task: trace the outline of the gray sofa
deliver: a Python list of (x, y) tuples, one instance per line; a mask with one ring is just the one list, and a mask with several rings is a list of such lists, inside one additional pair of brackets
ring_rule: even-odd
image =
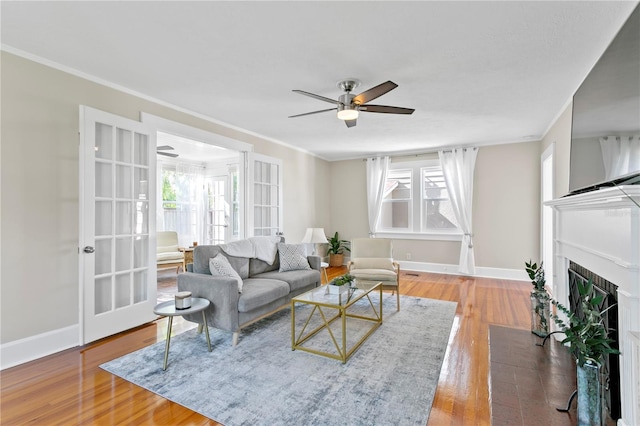
[[(230, 256), (217, 245), (200, 245), (194, 248), (193, 265), (188, 265), (188, 272), (178, 275), (177, 282), (179, 291), (190, 291), (193, 297), (201, 297), (209, 300), (212, 304), (205, 312), (209, 326), (228, 331), (233, 332), (233, 346), (237, 344), (241, 328), (288, 305), (292, 298), (321, 284), (320, 272), (321, 260), (319, 256), (306, 256), (312, 270), (293, 270), (279, 273), (280, 263), (278, 252), (272, 265), (256, 258)], [(242, 278), (242, 293), (238, 293), (238, 283), (236, 278), (212, 276), (209, 267), (209, 260), (220, 253), (224, 254), (233, 268)], [(202, 314), (184, 315), (184, 319), (202, 325)]]

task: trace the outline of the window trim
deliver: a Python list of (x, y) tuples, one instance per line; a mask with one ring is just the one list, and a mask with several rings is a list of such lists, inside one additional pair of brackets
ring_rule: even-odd
[[(423, 194), (422, 169), (435, 166), (440, 167), (440, 163), (438, 159), (424, 159), (426, 160), (399, 162), (391, 163), (388, 170), (412, 170), (412, 186), (410, 204), (410, 221), (412, 229), (415, 229), (415, 217), (420, 221), (419, 225), (419, 231), (403, 231), (399, 228), (395, 229), (383, 228), (379, 225), (376, 228), (375, 236), (396, 239), (419, 240), (452, 241), (462, 241), (463, 233), (459, 227), (454, 230), (433, 230), (423, 231), (422, 216), (422, 205), (424, 201)], [(417, 175), (419, 185), (415, 186)], [(416, 201), (415, 194), (421, 195)]]

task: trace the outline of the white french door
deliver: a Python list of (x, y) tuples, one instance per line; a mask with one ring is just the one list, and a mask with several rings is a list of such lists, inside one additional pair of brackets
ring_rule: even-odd
[(249, 205), (247, 222), (250, 236), (274, 236), (283, 233), (283, 195), (282, 187), (283, 181), (282, 160), (250, 152), (248, 156), (248, 195)]
[(228, 176), (214, 176), (209, 179), (207, 193), (208, 197), (207, 220), (206, 224), (207, 228), (207, 244), (222, 244), (230, 241), (231, 237), (230, 219), (232, 204), (229, 195), (229, 181)]
[(117, 333), (155, 319), (153, 308), (156, 302), (155, 195), (156, 178), (155, 163), (155, 131), (138, 122), (81, 105), (80, 110), (80, 231), (79, 245), (80, 309), (80, 339), (83, 344)]

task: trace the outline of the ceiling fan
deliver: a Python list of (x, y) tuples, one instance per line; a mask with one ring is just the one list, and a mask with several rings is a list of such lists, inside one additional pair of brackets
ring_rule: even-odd
[(175, 149), (171, 146), (167, 145), (162, 145), (164, 146), (158, 146), (156, 150), (158, 155), (162, 155), (165, 156), (175, 158), (179, 156), (179, 154), (164, 152), (165, 151), (173, 150)]
[(327, 109), (289, 116), (289, 118), (300, 117), (330, 111), (337, 111), (337, 117), (344, 121), (348, 128), (355, 127), (359, 112), (369, 112), (399, 114), (411, 114), (416, 110), (409, 108), (366, 104), (371, 101), (398, 87), (399, 86), (391, 81), (385, 82), (363, 92), (358, 95), (351, 94), (351, 91), (360, 86), (361, 82), (355, 79), (346, 79), (338, 82), (337, 86), (346, 93), (335, 100), (308, 92), (300, 90), (292, 90), (297, 93), (330, 103), (338, 105), (336, 107)]

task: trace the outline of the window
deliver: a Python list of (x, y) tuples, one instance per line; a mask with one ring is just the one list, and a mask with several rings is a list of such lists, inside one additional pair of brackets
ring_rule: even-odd
[(412, 238), (459, 239), (461, 234), (451, 203), (442, 171), (438, 160), (427, 160), (418, 162), (400, 162), (391, 164), (387, 174), (379, 224), (377, 228), (377, 233), (384, 234), (403, 234), (398, 237)]
[(161, 164), (162, 184), (162, 218), (158, 225), (158, 230), (175, 230), (179, 236), (179, 246), (188, 247), (193, 240), (203, 242), (201, 229), (198, 224), (202, 223), (203, 183), (204, 179), (202, 167), (185, 164)]

